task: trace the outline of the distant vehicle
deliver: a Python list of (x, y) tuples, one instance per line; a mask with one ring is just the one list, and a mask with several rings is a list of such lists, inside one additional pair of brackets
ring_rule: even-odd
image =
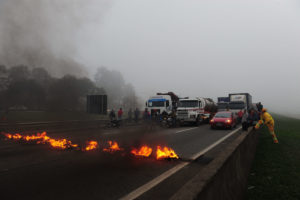
[(251, 109), (253, 105), (252, 104), (252, 96), (248, 93), (235, 93), (233, 94), (229, 94), (229, 100), (230, 98), (229, 107), (230, 111), (234, 112), (235, 113), (239, 112), (241, 110), (247, 110), (247, 111)]
[(217, 107), (213, 100), (209, 98), (200, 98), (196, 97), (198, 98), (190, 98), (180, 99), (178, 108), (177, 109), (177, 119), (180, 123), (181, 124), (188, 123), (192, 123), (198, 125), (201, 123), (205, 122), (205, 119), (206, 121), (208, 116), (210, 117), (209, 118), (217, 111)]
[(177, 109), (177, 107), (179, 99), (177, 95), (176, 96), (173, 92), (170, 92), (166, 93), (157, 93), (157, 95), (149, 98), (146, 103), (146, 106), (151, 114), (152, 117), (156, 111), (157, 114), (160, 114), (164, 112), (164, 111), (170, 114), (173, 109)]
[(227, 111), (229, 108), (229, 102), (219, 102), (217, 103), (218, 111)]
[(218, 98), (218, 103), (229, 103), (230, 100), (229, 97), (218, 97), (217, 100)]
[(218, 100), (218, 104), (217, 102), (218, 110), (219, 111), (227, 111), (229, 108), (229, 101), (230, 101), (229, 97), (219, 97), (217, 98)]
[(214, 117), (210, 120), (210, 124), (212, 129), (219, 128), (227, 128), (231, 129), (235, 127), (237, 123), (236, 118), (233, 112), (229, 111), (224, 111), (220, 112), (217, 112)]

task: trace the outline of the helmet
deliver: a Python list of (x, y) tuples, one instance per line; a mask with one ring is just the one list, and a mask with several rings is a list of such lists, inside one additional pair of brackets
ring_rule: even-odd
[(266, 112), (267, 110), (268, 109), (264, 108), (263, 107), (262, 112)]

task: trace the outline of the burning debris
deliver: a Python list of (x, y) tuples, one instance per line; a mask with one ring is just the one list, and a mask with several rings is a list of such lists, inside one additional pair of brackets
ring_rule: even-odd
[(97, 149), (98, 147), (99, 146), (97, 141), (89, 141), (88, 143), (87, 141), (87, 146), (85, 147), (85, 151), (89, 151)]
[(152, 153), (152, 148), (145, 145), (146, 146), (143, 146), (139, 149), (134, 148), (131, 150), (131, 154), (132, 154), (138, 157), (149, 157)]
[(175, 159), (179, 159), (179, 157), (175, 152), (173, 149), (166, 147), (162, 148), (159, 146), (157, 146), (156, 157), (158, 160), (162, 159), (171, 158)]
[[(35, 135), (22, 135), (19, 133), (12, 134), (6, 133), (1, 133), (8, 139), (28, 142), (32, 141), (38, 144), (49, 144), (52, 148), (64, 150), (67, 149), (73, 149), (85, 151), (89, 151), (99, 149), (100, 144), (96, 141), (91, 140), (86, 142), (86, 146), (84, 148), (80, 148), (78, 144), (73, 144), (72, 141), (65, 139), (54, 139), (48, 136), (46, 132), (42, 132)], [(157, 146), (156, 149), (156, 156), (155, 154), (157, 160), (168, 159), (179, 159), (179, 157), (174, 150), (170, 148), (165, 146), (162, 148), (161, 146)], [(144, 145), (139, 148), (132, 148), (130, 153), (136, 157), (145, 158), (149, 157), (155, 153), (151, 147)], [(119, 144), (115, 141), (108, 141), (106, 147), (102, 149), (103, 152), (107, 152), (112, 153), (119, 151), (124, 151), (124, 149), (120, 148)]]
[(114, 141), (115, 142), (109, 141), (108, 142), (109, 147), (108, 148), (104, 148), (103, 151), (113, 153), (111, 152), (119, 151), (123, 150), (123, 149), (119, 147), (118, 143)]

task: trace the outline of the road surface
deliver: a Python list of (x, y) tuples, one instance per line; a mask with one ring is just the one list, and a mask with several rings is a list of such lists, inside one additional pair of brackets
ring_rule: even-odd
[[(100, 144), (110, 140), (116, 140), (125, 151), (112, 154), (98, 150), (93, 152), (85, 152), (70, 150), (55, 150), (46, 145), (29, 144), (0, 139), (0, 199), (107, 199), (166, 199), (171, 197), (180, 187), (197, 173), (201, 173), (201, 169), (215, 157), (227, 145), (231, 138), (238, 134), (238, 130), (211, 130), (208, 124), (197, 127), (183, 127), (164, 129), (148, 125), (149, 126), (125, 127), (118, 129), (82, 130), (51, 133), (51, 137), (58, 138), (67, 138), (78, 144), (83, 145), (86, 140), (97, 140)], [(159, 145), (165, 145), (174, 149), (181, 159), (177, 160), (156, 160), (153, 156), (149, 158), (137, 158), (129, 155), (130, 148), (142, 145), (146, 144), (152, 147)], [(218, 145), (215, 143), (229, 135), (234, 135)], [(197, 160), (201, 152), (213, 148)], [(212, 148), (213, 143), (216, 147)]]

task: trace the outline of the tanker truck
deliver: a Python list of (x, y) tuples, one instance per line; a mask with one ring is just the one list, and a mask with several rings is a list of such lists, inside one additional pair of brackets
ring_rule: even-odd
[(201, 123), (208, 122), (212, 115), (217, 112), (217, 106), (213, 100), (209, 98), (195, 97), (197, 98), (190, 98), (180, 99), (179, 101), (179, 105), (177, 109), (177, 120), (179, 120), (180, 124), (190, 123), (198, 125)]

